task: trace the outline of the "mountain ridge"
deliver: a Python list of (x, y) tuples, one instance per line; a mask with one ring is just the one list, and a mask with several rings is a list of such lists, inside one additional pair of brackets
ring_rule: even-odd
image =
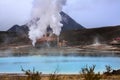
[[(84, 29), (86, 28), (84, 27), (83, 26), (79, 24), (68, 15), (66, 13), (62, 12), (60, 13), (62, 17), (62, 19), (61, 23), (63, 24), (62, 31), (71, 30)], [(25, 34), (28, 33), (29, 29), (27, 25), (21, 25), (23, 26), (15, 25), (6, 31), (11, 32), (17, 32), (18, 34), (23, 33)]]

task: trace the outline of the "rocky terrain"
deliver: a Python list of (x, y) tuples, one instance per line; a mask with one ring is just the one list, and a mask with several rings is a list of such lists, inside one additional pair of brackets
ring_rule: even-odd
[(83, 45), (88, 44), (93, 44), (96, 38), (97, 38), (100, 43), (103, 43), (108, 44), (115, 38), (119, 37), (120, 35), (120, 26), (107, 26), (105, 27), (98, 28), (86, 29), (82, 29), (76, 30), (66, 31), (61, 33), (61, 38), (65, 39), (66, 40), (71, 43), (70, 44), (70, 45), (79, 44), (85, 44)]

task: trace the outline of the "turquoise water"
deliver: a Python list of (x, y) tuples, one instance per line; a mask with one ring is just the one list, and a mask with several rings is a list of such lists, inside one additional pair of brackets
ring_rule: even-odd
[(0, 60), (0, 73), (19, 73), (23, 72), (21, 70), (21, 66), (26, 70), (31, 69), (29, 70), (33, 70), (34, 67), (35, 69), (36, 70), (42, 72), (45, 74), (53, 73), (57, 68), (57, 71), (62, 74), (76, 74), (80, 72), (81, 68), (85, 67), (86, 65), (89, 66), (96, 65), (95, 71), (98, 72), (99, 70), (102, 74), (103, 71), (105, 71), (105, 65), (111, 65), (113, 69), (120, 69), (120, 58), (118, 57), (79, 57), (81, 56), (77, 57), (73, 57), (69, 56), (70, 57), (60, 56), (48, 56), (50, 57), (46, 56), (28, 56), (26, 57), (1, 57)]

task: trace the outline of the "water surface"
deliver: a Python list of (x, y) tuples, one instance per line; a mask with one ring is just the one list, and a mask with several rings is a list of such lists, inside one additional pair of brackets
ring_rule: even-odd
[(62, 74), (76, 74), (80, 72), (81, 68), (85, 67), (86, 65), (89, 66), (96, 65), (95, 71), (98, 72), (99, 70), (102, 74), (103, 71), (105, 71), (105, 65), (111, 65), (113, 69), (120, 69), (120, 58), (118, 57), (82, 57), (78, 56), (80, 57), (76, 57), (68, 56), (69, 57), (61, 56), (41, 56), (35, 55), (37, 56), (33, 56), (17, 57), (1, 57), (0, 60), (0, 73), (21, 73), (22, 71), (21, 72), (21, 67), (22, 67), (26, 70), (31, 69), (29, 70), (33, 70), (34, 67), (35, 69), (36, 70), (42, 72), (46, 74), (52, 73), (57, 69), (58, 72)]

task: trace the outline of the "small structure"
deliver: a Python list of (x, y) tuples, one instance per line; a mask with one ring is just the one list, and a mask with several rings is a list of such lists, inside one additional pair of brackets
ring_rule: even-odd
[(45, 33), (47, 34), (43, 35), (43, 37), (39, 39), (38, 38), (35, 46), (37, 48), (45, 47), (49, 47), (52, 46), (50, 47), (58, 45), (57, 44), (57, 36), (54, 34)]
[(42, 35), (44, 36), (36, 41), (39, 43), (45, 42), (56, 41), (56, 36), (54, 35), (50, 36), (46, 34), (47, 35)]
[(59, 36), (58, 36), (52, 33), (54, 32), (51, 31), (46, 31), (48, 32), (44, 35), (43, 36), (42, 38), (38, 39), (36, 43), (36, 47), (40, 48), (41, 47), (48, 47), (48, 45), (51, 47), (63, 47), (67, 46), (67, 41), (63, 40), (60, 39)]
[(120, 45), (120, 37), (116, 37), (118, 38), (114, 38), (110, 43), (112, 45)]

